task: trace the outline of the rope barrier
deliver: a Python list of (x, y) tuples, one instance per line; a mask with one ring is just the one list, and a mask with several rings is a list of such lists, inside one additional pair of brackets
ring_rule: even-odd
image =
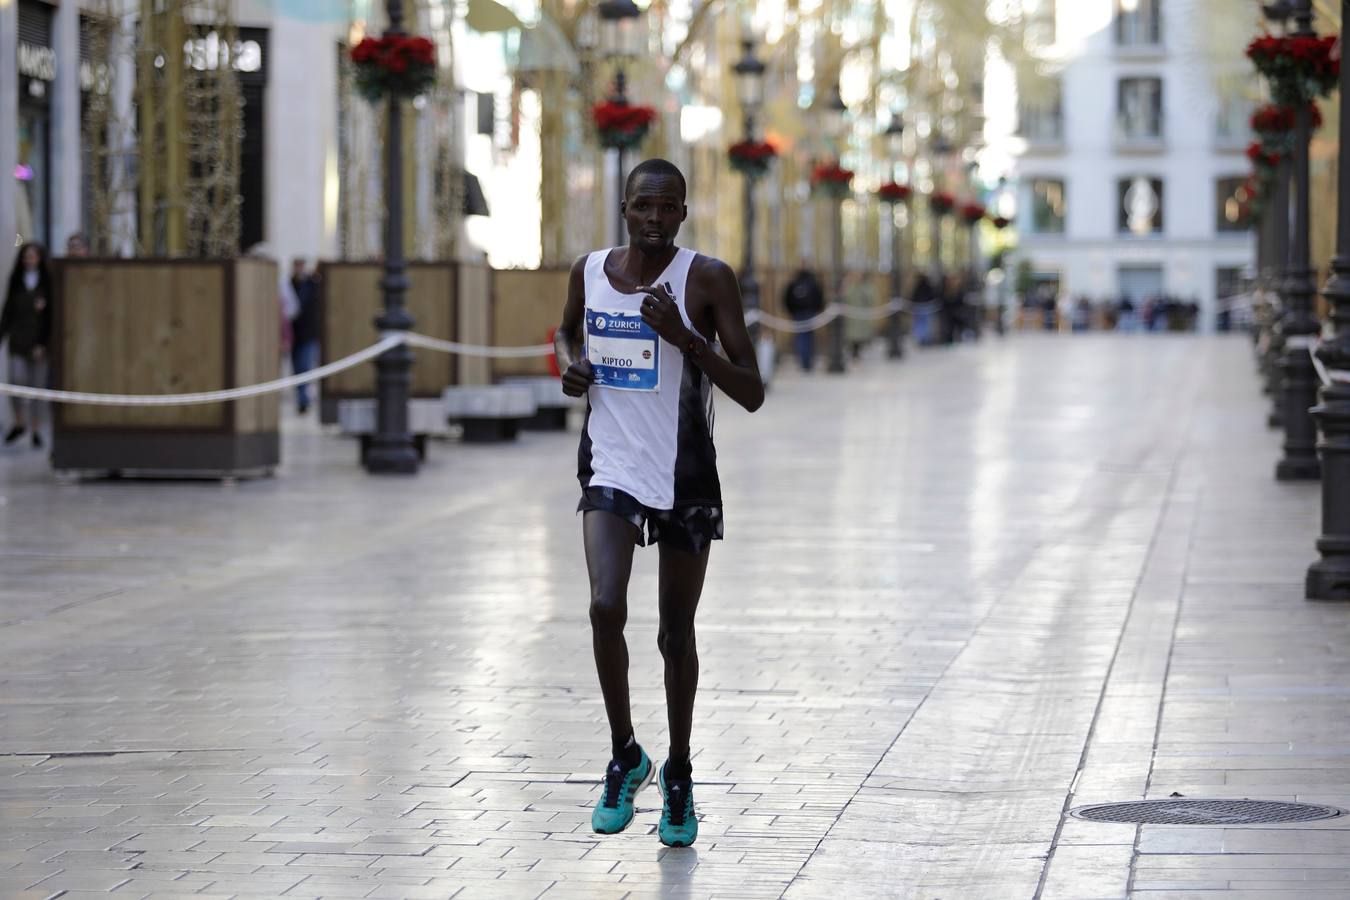
[(778, 331), (796, 334), (817, 330), (840, 316), (863, 320), (880, 321), (904, 310), (903, 304), (893, 301), (883, 306), (866, 308), (846, 306), (835, 303), (829, 305), (820, 313), (808, 319), (800, 320), (786, 319), (757, 309), (748, 311), (745, 316), (747, 324), (759, 323)]
[(406, 343), (412, 346), (453, 354), (475, 356), (496, 359), (516, 359), (550, 355), (554, 353), (554, 344), (545, 344), (509, 347), (491, 347), (467, 344), (434, 338), (414, 333), (406, 333)]
[(901, 303), (893, 301), (883, 306), (866, 308), (850, 307), (845, 308), (843, 315), (848, 317), (861, 320), (880, 321), (902, 311), (903, 307)]
[(761, 310), (750, 310), (746, 315), (746, 324), (753, 324), (757, 322), (775, 330), (791, 333), (802, 333), (815, 330), (834, 320), (840, 313), (838, 304), (830, 304), (820, 313), (810, 319), (796, 320), (785, 319)]
[(124, 395), (53, 390), (0, 383), (0, 394), (29, 399), (92, 405), (150, 406), (193, 405), (243, 399), (279, 391), (318, 380), (369, 360), (402, 343), (403, 337), (392, 335), (363, 350), (300, 375), (294, 375), (255, 385), (215, 391), (178, 394), (148, 395)]
[[(385, 332), (377, 343), (343, 358), (303, 373), (252, 385), (220, 390), (179, 394), (129, 395), (69, 391), (23, 386), (0, 382), (0, 395), (24, 399), (75, 404), (150, 407), (203, 404), (241, 400), (281, 391), (317, 381), (364, 363), (399, 345), (405, 345), (452, 354), (497, 359), (519, 359), (551, 355), (554, 351), (554, 344), (501, 347), (474, 345), (433, 338), (415, 332)], [(758, 322), (770, 328), (791, 333), (814, 331), (841, 316), (878, 321), (900, 312), (903, 305), (894, 301), (884, 306), (872, 308), (845, 307), (833, 303), (815, 317), (799, 321), (785, 319), (759, 310), (751, 310), (746, 315), (747, 324)]]

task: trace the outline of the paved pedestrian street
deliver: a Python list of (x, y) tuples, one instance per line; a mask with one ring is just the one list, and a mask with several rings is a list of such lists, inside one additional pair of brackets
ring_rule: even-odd
[[(1346, 897), (1350, 890), (1350, 818), (1279, 826), (1141, 826), (1083, 822), (1067, 812), (1085, 804), (1172, 796), (1296, 800), (1350, 808), (1350, 607), (1303, 601), (1302, 581), (1318, 529), (1319, 485), (1274, 482), (1280, 435), (1268, 431), (1250, 343), (1244, 337), (1034, 335), (910, 353), (899, 365), (871, 356), (845, 377), (784, 373), (754, 417), (722, 400), (717, 421), (728, 539), (714, 548), (698, 626), (701, 678), (693, 742), (700, 839), (688, 850), (658, 844), (659, 792), (649, 788), (627, 833), (600, 839), (588, 823), (610, 747), (591, 656), (575, 473), (576, 434), (527, 434), (513, 446), (437, 444), (418, 478), (371, 478), (356, 468), (353, 444), (291, 418), (279, 477), (239, 484), (56, 480), (30, 451), (0, 455), (0, 897), (751, 898), (1023, 898)], [(656, 642), (655, 551), (640, 552), (629, 597), (636, 735), (658, 761), (666, 754), (664, 703)]]

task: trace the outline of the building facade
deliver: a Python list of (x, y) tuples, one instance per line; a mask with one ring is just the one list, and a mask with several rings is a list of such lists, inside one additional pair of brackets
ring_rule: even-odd
[(1200, 305), (1200, 328), (1213, 329), (1218, 299), (1233, 295), (1254, 261), (1254, 240), (1240, 220), (1236, 195), (1249, 169), (1245, 156), (1253, 79), (1241, 80), (1243, 41), (1224, 49), (1213, 38), (1227, 27), (1213, 19), (1211, 7), (1197, 0), (1061, 0), (1056, 6), (1040, 0), (1044, 64), (1033, 85), (992, 71), (988, 91), (990, 163), (1008, 177), (1016, 192), (1017, 260), (1029, 272), (1032, 291), (1057, 293), (1062, 308), (1082, 296), (1099, 303), (1129, 298), (1137, 310), (1148, 300), (1165, 296)]

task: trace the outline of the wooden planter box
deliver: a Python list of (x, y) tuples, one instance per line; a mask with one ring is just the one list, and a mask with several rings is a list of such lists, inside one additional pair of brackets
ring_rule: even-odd
[[(550, 331), (559, 325), (566, 299), (570, 274), (570, 268), (533, 270), (508, 270), (495, 272), (492, 309), (494, 337), (499, 344), (506, 346), (521, 346), (548, 343)], [(494, 360), (492, 370), (495, 380), (511, 376), (549, 376), (551, 372), (547, 356)]]
[[(411, 284), (405, 301), (417, 333), (444, 340), (489, 343), (485, 316), (492, 274), (486, 268), (447, 262), (409, 263), (407, 273)], [(380, 337), (374, 323), (384, 306), (379, 283), (384, 269), (378, 262), (324, 262), (319, 266), (322, 301), (321, 358), (324, 365), (370, 346)], [(462, 383), (483, 383), (473, 362), (450, 354), (413, 348), (412, 393), (413, 398), (439, 398), (446, 387)], [(376, 368), (374, 363), (358, 366), (324, 380), (321, 386), (320, 414), (322, 423), (337, 423), (340, 400), (375, 398)]]
[[(247, 258), (227, 260), (66, 259), (55, 264), (56, 295), (53, 342), (53, 383), (59, 389), (97, 393), (164, 394), (210, 391), (271, 381), (280, 375), (280, 320), (277, 265), (269, 260)], [(278, 393), (244, 400), (185, 406), (141, 407), (58, 404), (54, 408), (52, 462), (56, 469), (160, 473), (238, 475), (267, 473), (280, 463)]]

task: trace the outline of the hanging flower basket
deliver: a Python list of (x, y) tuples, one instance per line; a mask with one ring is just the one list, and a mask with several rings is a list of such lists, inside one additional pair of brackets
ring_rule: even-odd
[(929, 195), (929, 202), (930, 210), (935, 214), (940, 216), (945, 215), (951, 212), (955, 205), (955, 199), (953, 195), (944, 191), (937, 191)]
[[(1250, 127), (1258, 136), (1265, 149), (1287, 153), (1292, 152), (1295, 132), (1296, 107), (1271, 103), (1259, 108), (1251, 115)], [(1323, 119), (1319, 108), (1315, 102), (1308, 101), (1310, 129), (1315, 131), (1323, 125)]]
[(1000, 230), (1007, 228), (1011, 224), (1011, 220), (1009, 218), (999, 215), (990, 216), (990, 221), (994, 228)]
[(1255, 174), (1251, 174), (1237, 191), (1235, 196), (1238, 203), (1238, 216), (1237, 223), (1246, 227), (1256, 227), (1264, 210), (1267, 197), (1267, 182)]
[(912, 187), (891, 181), (883, 184), (877, 189), (877, 196), (881, 201), (894, 204), (908, 201), (912, 195)]
[(1262, 177), (1269, 177), (1278, 167), (1285, 157), (1277, 150), (1271, 150), (1260, 142), (1251, 142), (1246, 151), (1246, 156), (1253, 165), (1258, 175)]
[(350, 58), (355, 68), (356, 89), (370, 102), (376, 102), (386, 97), (397, 100), (414, 98), (424, 93), (434, 85), (436, 78), (436, 57), (435, 46), (428, 38), (406, 35), (387, 35), (380, 37), (366, 37), (350, 50)]
[(837, 160), (831, 160), (818, 163), (814, 166), (811, 175), (812, 192), (831, 197), (835, 199), (841, 199), (849, 195), (851, 188), (851, 182), (855, 173), (851, 170), (842, 168)]
[(985, 218), (987, 214), (987, 210), (983, 205), (976, 202), (968, 202), (961, 205), (959, 213), (961, 219), (966, 225), (974, 226)]
[(1336, 40), (1334, 36), (1321, 37), (1264, 35), (1254, 40), (1248, 45), (1246, 53), (1259, 72), (1269, 80), (1272, 94), (1279, 104), (1290, 106), (1329, 94), (1337, 85), (1339, 77), (1340, 59), (1332, 53)]
[(733, 169), (755, 179), (765, 174), (778, 154), (777, 148), (771, 143), (747, 140), (731, 145), (728, 149), (728, 159)]
[(611, 101), (606, 101), (592, 107), (592, 120), (597, 130), (600, 145), (607, 149), (626, 149), (636, 146), (643, 140), (656, 117), (655, 109), (645, 106), (637, 106)]

